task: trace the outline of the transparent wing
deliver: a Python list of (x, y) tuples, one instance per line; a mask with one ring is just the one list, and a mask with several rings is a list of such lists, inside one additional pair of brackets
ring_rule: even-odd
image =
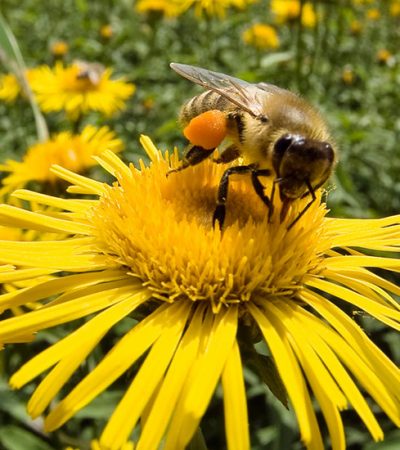
[(256, 87), (268, 93), (273, 94), (287, 93), (287, 90), (286, 90), (275, 85), (263, 82), (262, 82), (255, 84)]
[(266, 121), (268, 117), (264, 114), (260, 97), (262, 97), (264, 89), (260, 88), (256, 85), (222, 73), (212, 71), (198, 67), (189, 65), (175, 63), (171, 63), (170, 67), (180, 75), (185, 78), (205, 88), (216, 92), (228, 100), (253, 116)]

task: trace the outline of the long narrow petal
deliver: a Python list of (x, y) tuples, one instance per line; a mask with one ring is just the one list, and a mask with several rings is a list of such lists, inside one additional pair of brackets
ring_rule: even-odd
[(78, 271), (85, 272), (110, 268), (110, 260), (105, 256), (85, 252), (92, 250), (93, 238), (71, 238), (66, 240), (56, 241), (35, 241), (31, 242), (11, 241), (0, 241), (0, 260), (4, 263), (27, 267), (44, 268), (53, 269), (61, 271)]
[(16, 336), (15, 333), (20, 334), (28, 333), (37, 331), (74, 320), (88, 315), (108, 307), (120, 301), (132, 293), (132, 280), (124, 280), (104, 284), (104, 291), (96, 292), (85, 297), (80, 297), (67, 303), (39, 309), (25, 314), (21, 316), (4, 320), (0, 329), (0, 342), (6, 342)]
[[(55, 270), (47, 269), (30, 268), (26, 269), (16, 269), (11, 266), (8, 270), (0, 271), (0, 283), (9, 283), (21, 281), (25, 280), (34, 279), (41, 276), (53, 274)], [(0, 299), (0, 308), (2, 307), (1, 304), (1, 296)]]
[(165, 372), (172, 359), (177, 346), (182, 336), (190, 311), (192, 305), (188, 302), (180, 302), (180, 308), (176, 308), (175, 317), (169, 317), (170, 321), (164, 323), (164, 331), (155, 343), (122, 399), (109, 420), (101, 436), (100, 443), (106, 448), (113, 450), (117, 450), (127, 441), (130, 434), (147, 404), (153, 395)]
[(224, 399), (225, 427), (227, 439), (227, 446), (228, 450), (250, 450), (250, 443), (248, 419), (245, 386), (243, 376), (243, 369), (237, 342), (236, 341), (226, 362), (222, 375), (222, 383)]
[(313, 449), (323, 450), (323, 445), (322, 440), (318, 424), (312, 406), (311, 401), (303, 375), (290, 346), (287, 340), (286, 334), (279, 321), (271, 321), (269, 316), (258, 308), (253, 304), (249, 303), (248, 307), (249, 311), (259, 326), (264, 338), (268, 345), (277, 367), (279, 373), (287, 390), (298, 420), (301, 436), (303, 441), (309, 449)]
[(0, 222), (4, 225), (30, 229), (45, 232), (59, 232), (72, 234), (91, 235), (93, 232), (93, 227), (87, 224), (56, 218), (46, 214), (41, 214), (4, 204), (0, 206)]
[[(81, 349), (82, 345), (88, 346), (88, 352), (90, 346), (94, 346), (112, 326), (135, 309), (149, 298), (149, 292), (143, 288), (139, 288), (137, 292), (133, 292), (130, 296), (100, 313), (88, 322), (58, 342), (49, 347), (34, 357), (25, 364), (11, 377), (10, 382), (11, 386), (15, 388), (20, 388), (40, 374), (60, 361), (65, 360), (71, 357), (79, 364), (85, 356), (80, 359), (76, 357), (75, 353), (76, 349)], [(56, 377), (51, 383), (49, 389), (55, 389), (54, 383), (60, 386), (58, 391), (63, 383), (61, 379), (67, 379), (73, 373), (75, 366), (64, 364), (64, 368), (60, 374), (60, 380)], [(32, 403), (32, 414), (36, 401), (33, 397), (40, 397), (39, 392), (42, 385), (44, 386), (50, 382), (49, 377), (52, 378), (51, 372), (41, 383), (31, 398), (30, 403)]]
[(235, 340), (237, 327), (237, 307), (231, 306), (215, 316), (213, 324), (203, 331), (208, 335), (204, 343), (204, 348), (200, 347), (200, 352), (198, 358), (191, 371), (182, 390), (181, 396), (176, 407), (176, 411), (172, 420), (168, 432), (164, 450), (169, 450), (186, 447), (193, 435), (208, 405), (224, 367), (226, 360)]
[(149, 414), (142, 422), (143, 429), (137, 444), (137, 450), (146, 450), (158, 447), (172, 415), (174, 414), (175, 407), (188, 374), (195, 360), (199, 348), (202, 324), (202, 317), (204, 313), (204, 309), (201, 304), (196, 310), (191, 320), (188, 328), (180, 342), (178, 348), (158, 393), (153, 402)]
[(84, 199), (65, 199), (27, 190), (21, 189), (13, 192), (12, 196), (17, 198), (21, 200), (25, 200), (31, 202), (37, 202), (41, 204), (57, 208), (61, 210), (83, 213), (87, 211), (93, 201)]
[(332, 443), (332, 450), (345, 450), (345, 435), (342, 421), (339, 412), (347, 406), (347, 400), (327, 369), (323, 363), (323, 358), (324, 354), (316, 352), (313, 346), (313, 341), (310, 337), (310, 333), (304, 333), (304, 329), (309, 329), (307, 323), (299, 312), (302, 308), (289, 301), (280, 302), (275, 307), (272, 303), (268, 309), (272, 309), (282, 324), (285, 324), (288, 334), (292, 336), (290, 340), (293, 348), (304, 372), (320, 405), (328, 427)]
[[(4, 308), (14, 307), (37, 301), (42, 300), (66, 291), (70, 291), (75, 292), (77, 289), (93, 285), (99, 285), (103, 283), (124, 279), (130, 279), (134, 284), (134, 279), (126, 275), (123, 271), (117, 270), (105, 270), (100, 272), (98, 271), (90, 273), (67, 275), (63, 277), (54, 278), (36, 285), (1, 295), (0, 298), (0, 308)], [(45, 273), (45, 269), (23, 269), (23, 275), (29, 271), (36, 271), (40, 270)], [(99, 286), (98, 290), (104, 290), (104, 286)], [(20, 270), (14, 271), (19, 272)]]
[(81, 188), (83, 192), (90, 194), (94, 194), (101, 195), (104, 191), (104, 184), (102, 183), (77, 174), (62, 167), (54, 164), (51, 168), (51, 171), (61, 178), (72, 183), (77, 187)]
[(316, 278), (312, 280), (308, 278), (307, 282), (307, 286), (314, 287), (327, 293), (335, 296), (365, 311), (372, 316), (375, 317), (379, 316), (381, 320), (393, 327), (397, 329), (400, 325), (400, 311), (396, 310), (391, 307), (385, 306), (369, 298), (337, 284), (321, 279)]
[(317, 311), (330, 325), (336, 329), (357, 353), (359, 357), (363, 359), (364, 363), (368, 365), (372, 371), (378, 372), (383, 384), (391, 391), (391, 396), (400, 399), (400, 369), (371, 341), (365, 333), (355, 322), (336, 306), (319, 295), (313, 292), (301, 291), (301, 299)]
[(172, 305), (166, 304), (161, 306), (155, 311), (140, 322), (129, 332), (124, 336), (92, 371), (51, 411), (45, 421), (46, 430), (51, 431), (59, 427), (64, 423), (80, 409), (101, 393), (133, 364), (157, 339), (165, 329), (165, 323), (168, 323), (171, 317), (175, 317), (175, 312), (180, 304), (176, 303)]

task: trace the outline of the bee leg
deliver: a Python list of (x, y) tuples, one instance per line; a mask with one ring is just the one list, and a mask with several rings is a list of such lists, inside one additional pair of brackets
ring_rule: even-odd
[(268, 218), (268, 222), (271, 223), (272, 219), (273, 211), (274, 211), (273, 202), (276, 189), (276, 184), (280, 183), (279, 182), (279, 179), (275, 179), (272, 184), (272, 188), (270, 198), (271, 206), (272, 206), (269, 210)]
[(268, 208), (269, 212), (268, 214), (268, 218), (269, 222), (272, 215), (273, 211), (273, 204), (270, 198), (266, 195), (264, 191), (265, 187), (260, 181), (258, 177), (263, 176), (267, 176), (271, 175), (271, 171), (267, 169), (260, 169), (258, 170), (253, 170), (251, 174), (252, 182), (254, 189), (256, 193), (263, 202)]
[(217, 197), (217, 205), (213, 215), (213, 226), (214, 228), (217, 221), (221, 230), (225, 219), (226, 211), (226, 204), (227, 200), (229, 183), (229, 179), (230, 175), (237, 174), (244, 174), (255, 171), (255, 165), (249, 165), (247, 166), (237, 166), (229, 168), (223, 174), (219, 184), (218, 192)]
[(212, 160), (216, 163), (228, 163), (235, 160), (236, 159), (240, 156), (240, 152), (237, 146), (233, 144), (233, 145), (228, 146), (225, 150), (222, 151), (218, 158)]
[(169, 176), (171, 173), (178, 172), (188, 167), (193, 166), (198, 164), (210, 156), (214, 152), (215, 148), (209, 149), (205, 149), (200, 146), (191, 146), (186, 152), (180, 166), (176, 168), (169, 170), (166, 175)]
[(312, 198), (311, 200), (303, 209), (291, 223), (286, 230), (290, 230), (293, 226), (305, 213), (316, 200), (316, 197), (314, 189), (308, 180), (305, 180), (308, 189), (308, 193), (307, 194), (302, 196), (302, 198), (309, 194), (313, 197)]

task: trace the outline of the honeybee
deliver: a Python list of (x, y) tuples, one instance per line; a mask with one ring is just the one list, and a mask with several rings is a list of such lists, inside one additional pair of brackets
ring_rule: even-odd
[[(241, 157), (244, 163), (230, 167), (224, 173), (219, 184), (216, 207), (213, 217), (213, 225), (218, 222), (221, 228), (224, 222), (228, 192), (229, 177), (234, 174), (250, 174), (254, 190), (269, 209), (269, 220), (273, 212), (273, 197), (277, 185), (282, 203), (280, 220), (283, 221), (292, 203), (297, 199), (311, 196), (310, 200), (288, 227), (289, 230), (303, 215), (316, 199), (315, 191), (326, 183), (336, 163), (336, 150), (326, 124), (317, 110), (296, 94), (271, 84), (263, 83), (252, 84), (228, 75), (189, 65), (170, 63), (171, 68), (181, 76), (203, 87), (206, 91), (186, 102), (180, 111), (180, 120), (184, 127), (184, 135), (191, 141), (179, 167), (169, 172), (174, 172), (199, 163), (211, 155), (218, 146), (220, 157), (214, 160), (218, 163), (228, 163)], [(272, 191), (270, 195), (266, 195), (259, 177), (274, 176)]]
[(77, 79), (85, 79), (89, 80), (92, 85), (96, 86), (98, 85), (103, 74), (105, 70), (105, 68), (102, 64), (98, 63), (93, 63), (81, 60), (74, 60), (73, 64), (78, 68)]

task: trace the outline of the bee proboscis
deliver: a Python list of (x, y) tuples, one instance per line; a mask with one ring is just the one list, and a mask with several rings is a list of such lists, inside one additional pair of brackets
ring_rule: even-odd
[[(218, 222), (221, 228), (224, 222), (230, 175), (250, 173), (252, 183), (256, 193), (269, 209), (269, 219), (273, 212), (273, 198), (276, 185), (283, 203), (279, 220), (283, 221), (293, 201), (311, 195), (310, 200), (289, 225), (288, 230), (300, 219), (316, 199), (315, 191), (324, 185), (331, 174), (336, 162), (336, 150), (325, 121), (316, 109), (295, 93), (268, 83), (253, 84), (234, 77), (202, 68), (183, 64), (171, 63), (171, 68), (185, 78), (203, 87), (206, 91), (192, 98), (183, 105), (180, 114), (180, 120), (185, 128), (184, 133), (190, 142), (180, 167), (169, 172), (174, 172), (199, 163), (211, 155), (218, 146), (220, 157), (214, 161), (221, 163), (227, 163), (241, 157), (244, 163), (227, 169), (222, 176), (218, 190), (216, 206), (213, 218), (213, 224)], [(259, 177), (274, 176), (271, 195), (266, 195)]]

